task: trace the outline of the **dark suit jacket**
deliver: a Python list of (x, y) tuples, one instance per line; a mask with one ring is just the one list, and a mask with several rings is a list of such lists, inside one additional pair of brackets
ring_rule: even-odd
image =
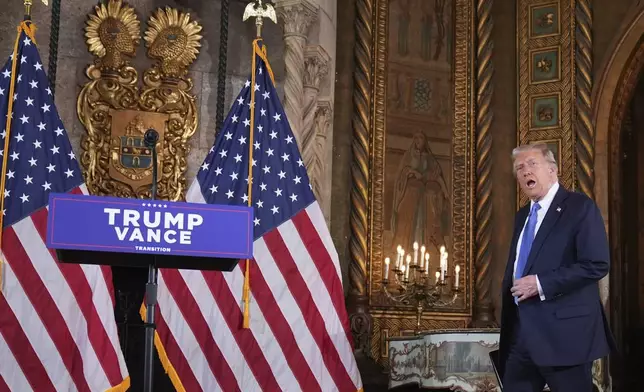
[(521, 327), (520, 335), (529, 352), (534, 363), (538, 366), (570, 366), (589, 362), (607, 355), (614, 344), (600, 299), (598, 281), (609, 272), (609, 247), (603, 220), (596, 204), (585, 195), (569, 191), (560, 186), (543, 220), (534, 240), (523, 275), (537, 275), (541, 284), (545, 298), (542, 302), (538, 295), (516, 305), (511, 294), (513, 268), (516, 257), (518, 238), (528, 216), (530, 204), (520, 209), (515, 217), (514, 232), (502, 286), (502, 309), (499, 359), (503, 370), (511, 338), (519, 316)]

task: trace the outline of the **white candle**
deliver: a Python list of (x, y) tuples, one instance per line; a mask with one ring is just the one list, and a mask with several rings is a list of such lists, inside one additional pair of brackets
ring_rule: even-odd
[(413, 243), (414, 257), (414, 265), (418, 265), (418, 243), (416, 242)]
[(420, 265), (421, 271), (424, 267), (425, 253), (426, 249), (424, 245), (422, 245), (420, 249), (421, 249), (421, 263)]
[(444, 282), (445, 278), (445, 275), (447, 271), (447, 252), (445, 252), (442, 254), (441, 269), (441, 282), (445, 283)]
[(425, 271), (427, 276), (429, 274), (430, 266), (429, 259), (430, 261), (430, 255), (431, 254), (427, 253), (425, 255)]
[(388, 275), (390, 262), (390, 258), (388, 256), (384, 261), (385, 265), (384, 278), (384, 280), (388, 280)]
[(455, 277), (454, 288), (456, 288), (457, 289), (459, 285), (459, 279), (460, 267), (461, 266), (457, 265), (455, 267)]
[(401, 249), (400, 257), (400, 261), (401, 267), (404, 263), (405, 250), (402, 247)]
[(405, 278), (404, 279), (405, 275), (405, 266), (403, 263), (400, 268), (401, 269), (401, 273), (403, 277), (403, 281)]
[(441, 246), (440, 249), (440, 251), (439, 268), (442, 276), (444, 274), (445, 264), (445, 246)]
[(436, 285), (438, 282), (438, 280), (440, 276), (440, 272), (438, 270), (435, 274), (436, 280)]
[(448, 252), (445, 252), (444, 255), (444, 272), (447, 273), (448, 267)]

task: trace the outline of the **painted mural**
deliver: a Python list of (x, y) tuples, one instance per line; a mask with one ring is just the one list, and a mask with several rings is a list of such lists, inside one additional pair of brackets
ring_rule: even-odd
[(398, 245), (410, 250), (413, 242), (426, 246), (430, 255), (430, 265), (433, 270), (439, 267), (440, 246), (450, 249), (451, 221), (451, 163), (453, 116), (453, 60), (454, 0), (391, 0), (389, 7), (387, 78), (387, 97), (385, 171), (385, 239), (384, 248), (390, 257), (394, 256)]

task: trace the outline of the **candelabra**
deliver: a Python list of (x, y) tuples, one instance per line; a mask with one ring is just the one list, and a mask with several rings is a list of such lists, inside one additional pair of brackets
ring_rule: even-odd
[(430, 277), (430, 255), (423, 244), (420, 248), (420, 263), (419, 259), (419, 247), (417, 241), (412, 245), (413, 253), (413, 258), (411, 253), (405, 254), (405, 250), (399, 245), (397, 249), (397, 255), (392, 271), (392, 279), (390, 280), (390, 267), (391, 261), (389, 257), (384, 259), (383, 268), (382, 292), (385, 297), (392, 302), (404, 305), (416, 304), (417, 316), (416, 333), (420, 333), (420, 324), (424, 309), (449, 307), (455, 303), (461, 290), (459, 283), (460, 265), (455, 265), (454, 270), (454, 279), (452, 284), (449, 283), (452, 278), (448, 273), (448, 255), (444, 246), (440, 246), (440, 263), (434, 275)]

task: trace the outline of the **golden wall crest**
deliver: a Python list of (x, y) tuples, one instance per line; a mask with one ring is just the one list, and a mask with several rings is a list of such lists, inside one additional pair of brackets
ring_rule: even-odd
[(144, 146), (142, 137), (147, 129), (153, 128), (160, 133), (157, 147), (159, 163), (158, 198), (177, 201), (183, 198), (186, 187), (185, 173), (187, 168), (188, 140), (195, 134), (198, 124), (196, 98), (191, 92), (193, 85), (186, 73), (199, 52), (202, 27), (187, 14), (171, 8), (159, 9), (150, 17), (144, 37), (148, 57), (156, 61), (144, 72), (140, 81), (138, 71), (127, 60), (135, 56), (140, 41), (140, 23), (133, 8), (119, 0), (110, 0), (106, 3), (95, 6), (94, 13), (88, 15), (85, 30), (86, 42), (89, 50), (96, 58), (94, 64), (87, 66), (86, 75), (90, 80), (84, 85), (77, 99), (77, 113), (87, 132), (81, 140), (82, 153), (81, 162), (84, 167), (86, 183), (91, 194), (130, 197), (149, 198), (152, 179), (151, 151)]

